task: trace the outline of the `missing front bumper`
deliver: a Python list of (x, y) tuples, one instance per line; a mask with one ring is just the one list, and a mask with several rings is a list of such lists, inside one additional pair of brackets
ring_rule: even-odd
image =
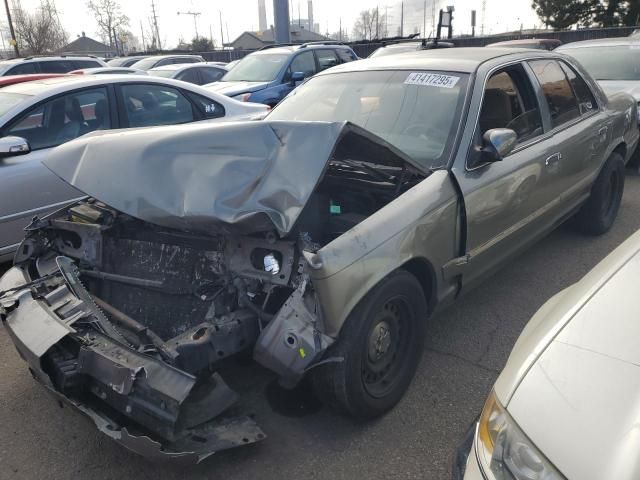
[[(80, 334), (73, 323), (83, 316), (83, 305), (69, 293), (68, 298), (60, 292), (48, 299), (35, 299), (30, 289), (16, 291), (2, 300), (3, 322), (21, 357), (26, 361), (33, 376), (57, 398), (73, 406), (78, 411), (89, 417), (100, 431), (128, 449), (152, 460), (177, 460), (183, 462), (196, 463), (219, 451), (260, 441), (266, 436), (253, 420), (246, 416), (230, 416), (227, 410), (237, 401), (237, 396), (218, 374), (197, 378), (156, 358), (140, 353), (97, 332)], [(18, 287), (25, 277), (20, 269), (15, 267), (3, 279), (3, 289), (10, 278)]]

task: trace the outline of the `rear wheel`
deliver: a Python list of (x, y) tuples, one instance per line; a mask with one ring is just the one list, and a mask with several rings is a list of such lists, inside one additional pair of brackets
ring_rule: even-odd
[(383, 414), (395, 405), (401, 398), (411, 382), (423, 350), (427, 315), (427, 305), (421, 285), (414, 276), (401, 270), (390, 275), (368, 293), (349, 316), (335, 344), (327, 351), (326, 358), (342, 358), (343, 361), (326, 363), (312, 370), (313, 385), (317, 396), (326, 403), (357, 418), (372, 418)]
[(580, 231), (592, 235), (600, 235), (606, 233), (611, 227), (618, 213), (624, 189), (625, 174), (624, 169), (624, 161), (621, 155), (614, 152), (609, 158), (592, 186), (591, 195), (575, 217), (575, 224)]

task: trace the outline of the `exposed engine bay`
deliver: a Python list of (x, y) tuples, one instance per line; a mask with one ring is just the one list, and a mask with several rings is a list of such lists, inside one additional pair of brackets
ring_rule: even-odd
[(67, 330), (48, 339), (50, 344), (38, 360), (42, 383), (89, 414), (104, 433), (119, 432), (122, 445), (149, 456), (191, 456), (198, 461), (216, 451), (261, 440), (265, 435), (251, 417), (227, 413), (238, 397), (223, 380), (224, 359), (251, 351), (255, 361), (276, 373), (282, 385), (293, 386), (321, 360), (325, 351), (336, 339), (324, 334), (322, 300), (314, 290), (309, 257), (420, 182), (426, 176), (407, 166), (377, 164), (351, 159), (351, 150), (336, 148), (322, 178), (286, 236), (274, 229), (246, 234), (223, 233), (212, 235), (154, 224), (123, 213), (92, 197), (45, 218), (34, 220), (16, 256), (16, 265), (22, 269), (28, 283), (0, 302), (0, 312), (7, 323), (20, 311), (18, 307), (33, 302), (41, 306)]

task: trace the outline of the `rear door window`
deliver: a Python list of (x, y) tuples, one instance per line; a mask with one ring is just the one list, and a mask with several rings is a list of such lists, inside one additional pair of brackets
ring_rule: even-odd
[(37, 67), (35, 62), (27, 62), (29, 63), (24, 63), (11, 68), (5, 75), (33, 74), (38, 73)]
[(50, 61), (42, 61), (38, 62), (41, 73), (67, 73), (77, 68), (69, 61), (63, 60), (54, 60)]
[(579, 103), (563, 70), (557, 61), (553, 60), (537, 60), (529, 62), (542, 88), (549, 107), (551, 118), (552, 127), (554, 128), (579, 118), (581, 114)]
[(124, 104), (125, 116), (129, 127), (138, 127), (177, 124), (191, 122), (195, 120), (192, 104), (179, 90), (171, 87), (148, 84), (127, 84), (120, 87)]
[(322, 71), (326, 69), (330, 68), (338, 64), (339, 62), (335, 52), (332, 50), (326, 49), (319, 49), (315, 51), (318, 62), (318, 71)]
[(591, 90), (583, 78), (571, 67), (564, 62), (560, 61), (561, 66), (570, 83), (574, 93), (579, 102), (580, 114), (587, 114), (595, 110), (598, 108), (596, 100)]

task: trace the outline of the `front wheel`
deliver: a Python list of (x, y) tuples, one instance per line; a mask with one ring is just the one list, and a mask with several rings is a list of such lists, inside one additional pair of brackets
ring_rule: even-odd
[(408, 272), (400, 270), (387, 277), (368, 293), (349, 316), (343, 327), (338, 340), (326, 353), (325, 358), (341, 360), (324, 364), (311, 371), (314, 390), (321, 400), (339, 410), (358, 418), (373, 418), (381, 415), (390, 409), (402, 398), (414, 375), (423, 350), (428, 310), (422, 287), (415, 277)]
[(607, 232), (613, 225), (619, 209), (624, 189), (625, 171), (623, 156), (614, 152), (609, 158), (592, 186), (591, 194), (589, 198), (576, 215), (575, 224), (581, 232), (591, 235), (601, 235)]

